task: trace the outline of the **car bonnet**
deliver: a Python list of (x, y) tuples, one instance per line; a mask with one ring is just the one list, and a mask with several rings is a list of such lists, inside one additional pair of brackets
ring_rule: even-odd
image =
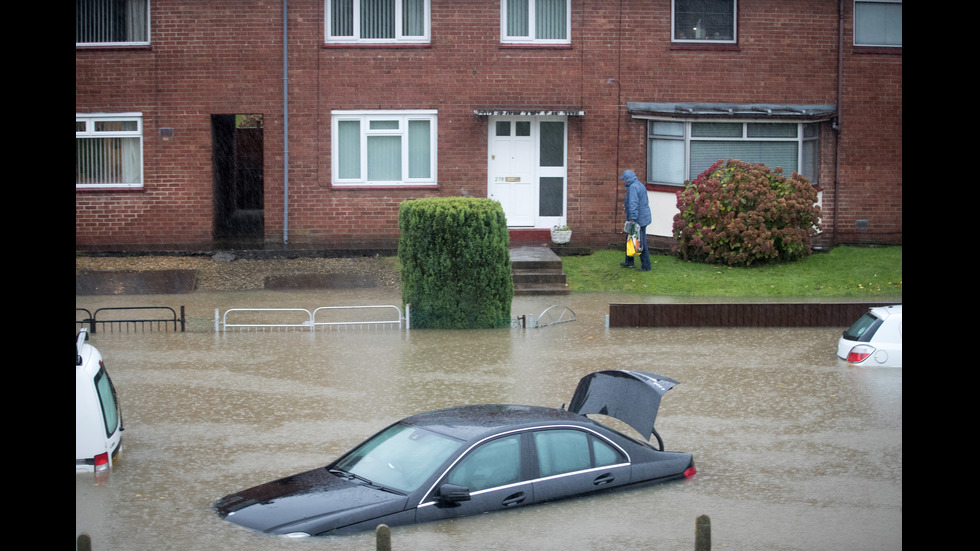
[(282, 534), (299, 531), (318, 533), (342, 528), (351, 524), (399, 512), (405, 508), (407, 501), (406, 497), (347, 480), (333, 475), (323, 467), (256, 486), (227, 496), (217, 501), (213, 506), (220, 516), (233, 523), (255, 530), (271, 534)]
[(654, 424), (662, 396), (671, 388), (680, 383), (664, 376), (641, 372), (622, 370), (608, 370), (589, 374), (580, 380), (569, 406), (569, 411), (583, 415), (598, 414), (614, 417), (626, 423), (648, 440), (654, 432)]

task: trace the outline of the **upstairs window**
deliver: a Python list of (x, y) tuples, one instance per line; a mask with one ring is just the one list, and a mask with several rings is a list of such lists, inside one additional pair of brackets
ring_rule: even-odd
[(95, 45), (119, 45), (128, 46), (149, 44), (149, 0), (76, 0), (76, 46)]
[(854, 4), (854, 44), (858, 46), (891, 47), (902, 47), (902, 4), (901, 0), (889, 1), (874, 1), (856, 0)]
[(422, 44), (430, 42), (430, 0), (326, 0), (326, 42), (333, 43), (376, 44)]
[(571, 20), (570, 0), (501, 0), (501, 41), (506, 44), (571, 44), (570, 34)]
[(436, 181), (436, 148), (437, 132), (435, 111), (334, 111), (332, 115), (333, 185), (434, 185)]
[(692, 181), (705, 170), (719, 160), (735, 159), (754, 164), (763, 164), (772, 169), (780, 166), (787, 176), (795, 171), (808, 178), (811, 184), (817, 185), (818, 172), (819, 128), (817, 123), (775, 122), (715, 122), (650, 120), (648, 124), (648, 167), (647, 182), (656, 184), (683, 185), (686, 180)]
[(679, 43), (735, 43), (737, 38), (736, 29), (736, 0), (672, 0), (672, 41)]
[(76, 114), (76, 189), (100, 187), (129, 188), (142, 187), (142, 118), (140, 113), (125, 113), (121, 114)]

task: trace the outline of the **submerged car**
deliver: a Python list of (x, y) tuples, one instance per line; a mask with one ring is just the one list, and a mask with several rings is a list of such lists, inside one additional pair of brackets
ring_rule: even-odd
[(106, 369), (100, 352), (93, 346), (87, 343), (89, 332), (83, 328), (76, 337), (76, 472), (101, 472), (110, 469), (122, 450), (121, 435), (123, 428), (123, 421), (115, 389)]
[(902, 304), (872, 308), (858, 319), (851, 327), (844, 331), (838, 342), (837, 356), (854, 366), (902, 367)]
[[(471, 405), (422, 413), (397, 421), (327, 466), (270, 482), (221, 498), (213, 505), (219, 515), (232, 523), (269, 534), (299, 537), (353, 533), (385, 524), (391, 526), (452, 518), (519, 507), (612, 489), (692, 477), (696, 471), (692, 454), (666, 451), (653, 425), (662, 395), (678, 382), (662, 376), (633, 371), (601, 371), (582, 378), (568, 409), (517, 405)], [(648, 440), (656, 434), (659, 447), (625, 435), (585, 416), (598, 413), (620, 419)]]

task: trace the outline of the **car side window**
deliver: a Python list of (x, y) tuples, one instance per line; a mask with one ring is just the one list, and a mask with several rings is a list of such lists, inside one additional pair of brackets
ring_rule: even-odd
[(448, 483), (466, 487), (472, 492), (514, 483), (520, 481), (521, 466), (520, 435), (511, 435), (486, 442), (472, 451), (453, 468), (447, 478)]
[(602, 441), (582, 431), (561, 429), (535, 432), (534, 438), (539, 468), (539, 475), (545, 477), (620, 463), (624, 461), (621, 453)]

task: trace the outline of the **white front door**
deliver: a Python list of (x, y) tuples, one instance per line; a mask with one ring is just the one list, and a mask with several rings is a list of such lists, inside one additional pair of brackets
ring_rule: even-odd
[(506, 215), (509, 227), (547, 228), (565, 221), (566, 162), (565, 145), (565, 121), (563, 117), (508, 117), (491, 117), (489, 124), (488, 196), (500, 202)]

